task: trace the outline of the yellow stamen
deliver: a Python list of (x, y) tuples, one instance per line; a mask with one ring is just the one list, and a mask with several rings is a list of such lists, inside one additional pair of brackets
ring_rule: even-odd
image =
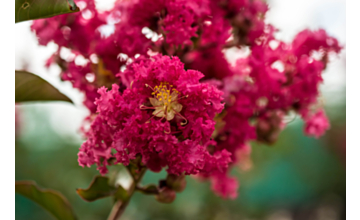
[[(178, 95), (181, 93), (175, 89), (173, 85), (171, 85), (167, 82), (161, 82), (160, 85), (155, 86), (152, 93), (153, 98), (150, 98), (150, 102), (154, 109), (153, 116), (154, 117), (158, 117), (165, 118), (169, 121), (173, 119), (182, 109), (182, 105), (177, 101), (181, 99), (184, 97), (178, 98)], [(151, 88), (150, 86), (146, 84), (146, 86)]]

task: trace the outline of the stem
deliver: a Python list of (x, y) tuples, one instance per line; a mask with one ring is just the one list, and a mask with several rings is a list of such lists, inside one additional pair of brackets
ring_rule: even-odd
[(128, 192), (128, 197), (124, 200), (123, 201), (119, 200), (115, 203), (109, 215), (108, 220), (118, 220), (121, 216), (125, 210), (125, 209), (129, 203), (131, 198), (133, 195), (135, 191), (136, 187), (141, 180), (144, 175), (146, 171), (146, 168), (143, 168), (140, 172), (137, 178), (133, 175), (131, 174), (133, 178), (133, 182)]

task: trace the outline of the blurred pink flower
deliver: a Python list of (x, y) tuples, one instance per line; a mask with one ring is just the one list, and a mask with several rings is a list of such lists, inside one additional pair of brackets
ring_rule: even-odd
[(320, 109), (314, 114), (305, 119), (305, 126), (304, 131), (307, 135), (316, 137), (317, 138), (318, 138), (324, 134), (326, 130), (328, 130), (330, 127), (329, 121), (328, 120), (323, 109)]

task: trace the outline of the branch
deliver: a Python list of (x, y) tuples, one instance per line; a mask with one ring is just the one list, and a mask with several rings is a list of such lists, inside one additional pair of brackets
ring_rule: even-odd
[(131, 198), (135, 191), (136, 187), (141, 180), (144, 175), (146, 171), (146, 168), (142, 168), (137, 178), (136, 179), (134, 175), (132, 175), (133, 178), (133, 182), (128, 192), (128, 196), (126, 199), (122, 200), (118, 200), (114, 205), (109, 215), (108, 220), (118, 220), (121, 216), (125, 210)]

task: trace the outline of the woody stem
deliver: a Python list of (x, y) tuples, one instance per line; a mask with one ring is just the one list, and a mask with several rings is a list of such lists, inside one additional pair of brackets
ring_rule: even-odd
[(108, 220), (116, 220), (120, 219), (121, 216), (125, 210), (130, 201), (130, 200), (133, 195), (135, 191), (136, 187), (141, 180), (144, 175), (146, 171), (146, 168), (143, 168), (137, 176), (132, 175), (133, 177), (133, 182), (128, 191), (128, 196), (123, 200), (118, 200), (114, 205), (109, 215)]

